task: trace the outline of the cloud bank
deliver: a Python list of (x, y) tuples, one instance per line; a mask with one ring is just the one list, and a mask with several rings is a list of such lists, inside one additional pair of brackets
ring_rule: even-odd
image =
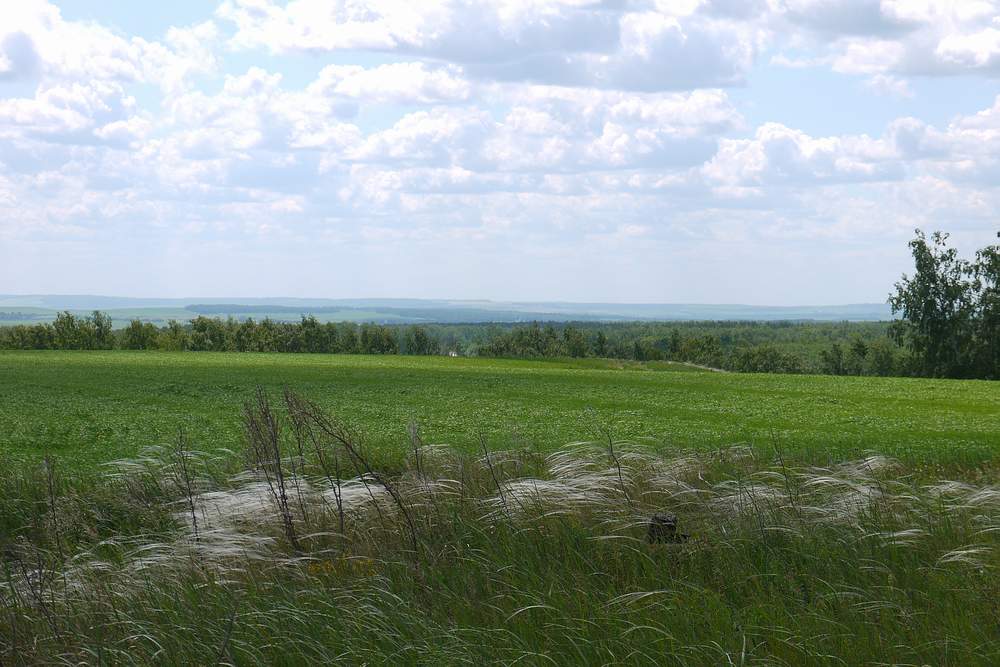
[[(0, 292), (98, 292), (126, 294), (219, 294), (794, 303), (880, 300), (906, 265), (905, 241), (914, 226), (947, 229), (971, 248), (995, 235), (1000, 197), (1000, 4), (986, 1), (876, 0), (504, 0), (496, 1), (224, 0), (191, 25), (162, 25), (157, 39), (125, 34), (110, 20), (68, 17), (55, 3), (33, 0), (0, 7)], [(863, 118), (849, 123), (835, 112), (802, 114), (801, 96), (816, 91)], [(817, 83), (810, 92), (792, 85), (804, 74)], [(951, 103), (937, 91), (970, 90)]]

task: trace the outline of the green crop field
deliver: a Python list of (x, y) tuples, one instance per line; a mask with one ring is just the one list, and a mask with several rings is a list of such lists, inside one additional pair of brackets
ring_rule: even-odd
[(199, 450), (240, 446), (240, 406), (258, 383), (276, 393), (288, 385), (360, 429), (370, 444), (384, 451), (405, 450), (407, 423), (416, 421), (426, 441), (451, 444), (466, 449), (477, 446), (479, 433), (487, 434), (493, 447), (528, 446), (551, 450), (571, 441), (593, 439), (601, 426), (610, 426), (618, 439), (650, 439), (659, 447), (713, 448), (735, 443), (751, 443), (818, 461), (841, 460), (876, 451), (913, 464), (973, 466), (1000, 458), (1000, 387), (995, 383), (968, 381), (712, 373), (669, 364), (625, 364), (601, 361), (530, 361), (441, 358), (209, 353), (45, 352), (0, 352), (0, 457), (25, 462), (50, 454), (78, 470), (139, 453), (143, 448), (171, 440), (182, 426)]

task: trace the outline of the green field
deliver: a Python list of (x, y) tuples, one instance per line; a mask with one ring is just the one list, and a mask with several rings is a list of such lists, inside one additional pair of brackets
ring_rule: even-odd
[(1000, 459), (1000, 384), (974, 381), (775, 375), (746, 375), (706, 372), (669, 364), (641, 364), (604, 361), (525, 361), (484, 359), (213, 353), (43, 352), (0, 352), (0, 456), (24, 462), (52, 453), (64, 464), (81, 469), (139, 453), (143, 448), (171, 440), (182, 425), (200, 450), (240, 446), (240, 406), (258, 383), (275, 392), (288, 385), (362, 430), (369, 443), (385, 451), (405, 450), (407, 423), (416, 420), (426, 441), (452, 444), (465, 449), (475, 447), (482, 431), (497, 449), (515, 444), (550, 450), (572, 441), (595, 438), (599, 425), (610, 425), (618, 439), (650, 438), (660, 447), (680, 446), (707, 449), (740, 442), (769, 447), (776, 443), (784, 452), (819, 462), (842, 460), (874, 451), (915, 464), (972, 466)]
[[(987, 382), (720, 373), (665, 363), (499, 360), (439, 357), (127, 352), (0, 352), (0, 615), (0, 664), (392, 664), (779, 665), (1000, 665), (997, 605), (1000, 562), (1000, 385)], [(411, 419), (420, 425), (425, 442), (455, 445), (423, 448), (406, 433)], [(323, 409), (364, 431), (367, 447)], [(615, 432), (612, 441), (567, 445), (574, 440), (597, 440), (604, 426)], [(285, 386), (323, 408), (280, 394)], [(477, 451), (481, 432), (489, 438), (489, 456)], [(254, 399), (256, 385), (266, 386), (271, 400)]]

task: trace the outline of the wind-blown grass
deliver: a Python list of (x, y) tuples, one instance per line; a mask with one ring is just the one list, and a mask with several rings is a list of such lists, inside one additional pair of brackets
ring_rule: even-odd
[[(2, 547), (4, 581), (0, 588), (0, 659), (1, 663), (202, 664), (790, 664), (997, 664), (1000, 659), (1000, 487), (961, 481), (918, 482), (895, 460), (875, 456), (824, 467), (797, 464), (745, 446), (703, 452), (656, 450), (628, 442), (574, 443), (547, 453), (536, 450), (492, 451), (484, 439), (479, 454), (424, 444), (412, 428), (406, 463), (393, 471), (372, 469), (367, 450), (349, 428), (289, 393), (280, 411), (260, 396), (247, 409), (263, 423), (273, 419), (275, 450), (250, 444), (244, 451), (193, 452), (187, 442), (112, 465), (100, 480), (68, 479), (52, 463), (33, 477), (8, 477), (0, 505), (9, 538)], [(675, 514), (686, 541), (650, 544), (646, 539), (649, 517), (656, 512)]]

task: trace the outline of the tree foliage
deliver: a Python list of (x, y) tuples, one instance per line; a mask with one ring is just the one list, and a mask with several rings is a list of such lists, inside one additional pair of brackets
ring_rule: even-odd
[(961, 377), (1000, 378), (1000, 289), (1000, 245), (992, 245), (978, 251), (973, 262), (960, 258), (956, 249), (948, 246), (948, 234), (934, 232), (929, 239), (919, 228), (909, 246), (916, 266), (913, 276), (903, 275), (888, 299), (894, 313), (901, 315), (891, 328), (892, 337), (910, 352), (913, 374), (934, 377)]

